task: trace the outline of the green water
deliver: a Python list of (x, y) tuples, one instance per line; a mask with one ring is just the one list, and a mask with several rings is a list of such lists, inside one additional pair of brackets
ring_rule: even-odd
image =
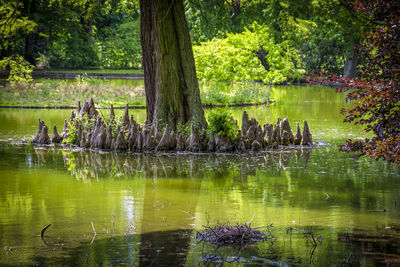
[[(334, 89), (319, 87), (275, 87), (270, 96), (277, 102), (273, 105), (245, 108), (251, 117), (255, 117), (262, 123), (276, 121), (278, 117), (288, 117), (292, 126), (304, 119), (308, 121), (314, 140), (324, 144), (317, 148), (266, 152), (248, 155), (139, 154), (68, 150), (58, 147), (40, 147), (10, 140), (29, 138), (36, 131), (37, 117), (45, 120), (48, 125), (56, 124), (61, 129), (64, 118), (69, 116), (69, 110), (0, 110), (0, 206), (0, 265), (29, 265), (40, 264), (71, 265), (101, 265), (186, 266), (214, 264), (234, 265), (309, 266), (357, 265), (369, 266), (400, 263), (400, 169), (394, 165), (365, 158), (357, 159), (351, 154), (338, 153), (337, 146), (347, 138), (356, 139), (364, 135), (358, 128), (343, 123), (339, 111), (345, 104), (343, 95), (336, 94)], [(196, 231), (203, 231), (203, 225), (250, 222), (253, 227), (268, 226), (259, 230), (271, 233), (273, 239), (243, 247), (215, 247), (196, 239)], [(145, 121), (145, 111), (131, 111), (139, 122)], [(236, 119), (240, 119), (244, 108), (230, 109)], [(42, 240), (40, 230), (48, 223), (52, 224)], [(311, 233), (318, 241), (315, 247), (311, 235), (303, 233)]]

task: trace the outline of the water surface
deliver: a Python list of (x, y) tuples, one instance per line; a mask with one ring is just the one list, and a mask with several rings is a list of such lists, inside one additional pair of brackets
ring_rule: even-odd
[[(39, 116), (49, 125), (56, 124), (60, 129), (70, 110), (0, 110), (0, 188), (0, 264), (119, 265), (190, 266), (210, 263), (239, 265), (306, 266), (359, 265), (368, 266), (399, 263), (400, 255), (399, 245), (400, 223), (400, 169), (394, 165), (365, 158), (357, 159), (354, 154), (339, 153), (336, 146), (348, 138), (356, 139), (365, 136), (359, 128), (343, 123), (339, 110), (345, 106), (344, 96), (335, 93), (334, 89), (322, 87), (275, 87), (270, 96), (277, 102), (272, 105), (246, 108), (251, 118), (255, 117), (262, 123), (276, 121), (278, 117), (288, 117), (292, 127), (306, 119), (309, 124), (314, 140), (332, 144), (313, 149), (292, 149), (243, 155), (215, 154), (140, 154), (71, 150), (60, 147), (43, 147), (11, 142), (6, 140), (28, 138), (34, 134)], [(196, 231), (203, 231), (203, 225), (231, 224), (249, 222), (255, 227), (264, 226), (261, 230), (270, 233), (272, 240), (243, 247), (215, 247), (196, 239)], [(239, 122), (244, 108), (234, 108), (229, 110)], [(145, 119), (144, 110), (131, 111), (140, 123)], [(47, 230), (44, 239), (39, 238), (41, 229), (49, 223), (53, 225)]]

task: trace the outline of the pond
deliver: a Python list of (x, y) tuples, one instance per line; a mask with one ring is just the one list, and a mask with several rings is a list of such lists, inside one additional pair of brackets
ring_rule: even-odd
[[(304, 119), (308, 121), (313, 138), (321, 145), (313, 149), (292, 149), (245, 155), (219, 154), (139, 154), (70, 150), (60, 147), (47, 147), (33, 146), (23, 141), (35, 134), (38, 118), (46, 121), (47, 125), (56, 124), (61, 130), (64, 118), (69, 117), (70, 110), (24, 110), (0, 109), (0, 265), (123, 265), (186, 266), (216, 264), (235, 265), (305, 266), (360, 265), (400, 265), (400, 168), (386, 162), (378, 161), (338, 152), (338, 146), (348, 138), (356, 139), (366, 135), (359, 128), (343, 123), (339, 110), (346, 105), (343, 96), (330, 87), (283, 86), (272, 88), (271, 97), (277, 103), (261, 106), (229, 109), (239, 121), (244, 110), (261, 122), (275, 122), (278, 117), (288, 117), (292, 126)], [(241, 247), (217, 247), (196, 239), (196, 231), (203, 231), (205, 225), (234, 224), (251, 222), (251, 226), (268, 233), (268, 240)], [(145, 119), (145, 110), (130, 110), (136, 120), (142, 123)], [(44, 238), (40, 237), (41, 230), (48, 224), (52, 225), (46, 230)]]

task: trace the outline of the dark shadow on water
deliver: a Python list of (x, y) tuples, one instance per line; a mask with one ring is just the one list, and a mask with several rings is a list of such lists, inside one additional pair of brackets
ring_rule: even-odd
[(56, 257), (51, 257), (37, 256), (32, 260), (40, 265), (95, 266), (118, 266), (122, 265), (133, 266), (184, 266), (190, 245), (191, 230), (181, 230), (177, 231), (153, 232), (140, 235), (133, 235), (105, 238), (96, 238), (93, 243), (89, 242), (83, 243), (77, 247), (73, 248), (65, 248), (62, 256)]
[(316, 245), (310, 244), (302, 232), (292, 233), (289, 244), (286, 235), (282, 232), (277, 231), (276, 239), (239, 247), (226, 246), (218, 247), (194, 238), (193, 230), (184, 230), (151, 232), (140, 235), (132, 235), (95, 239), (93, 243), (89, 242), (81, 243), (78, 247), (63, 248), (63, 254), (57, 257), (37, 256), (33, 258), (33, 262), (42, 265), (93, 266), (118, 266), (122, 265), (133, 266), (220, 266), (227, 263), (236, 265), (241, 264), (255, 266), (358, 266), (362, 265), (369, 266), (396, 266), (400, 263), (399, 236), (382, 236), (366, 233), (339, 234), (339, 241), (324, 240)]
[(350, 233), (339, 233), (338, 236), (339, 241), (345, 243), (353, 248), (354, 254), (350, 255), (346, 260), (347, 266), (351, 266), (351, 262), (354, 261), (355, 256), (372, 261), (375, 266), (400, 266), (400, 225), (390, 225), (382, 229), (376, 229), (376, 232), (370, 232), (363, 230), (354, 230)]

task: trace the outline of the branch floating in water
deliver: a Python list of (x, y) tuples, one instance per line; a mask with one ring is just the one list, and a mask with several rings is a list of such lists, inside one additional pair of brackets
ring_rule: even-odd
[(46, 230), (51, 226), (51, 224), (47, 224), (41, 231), (41, 236), (43, 239)]

